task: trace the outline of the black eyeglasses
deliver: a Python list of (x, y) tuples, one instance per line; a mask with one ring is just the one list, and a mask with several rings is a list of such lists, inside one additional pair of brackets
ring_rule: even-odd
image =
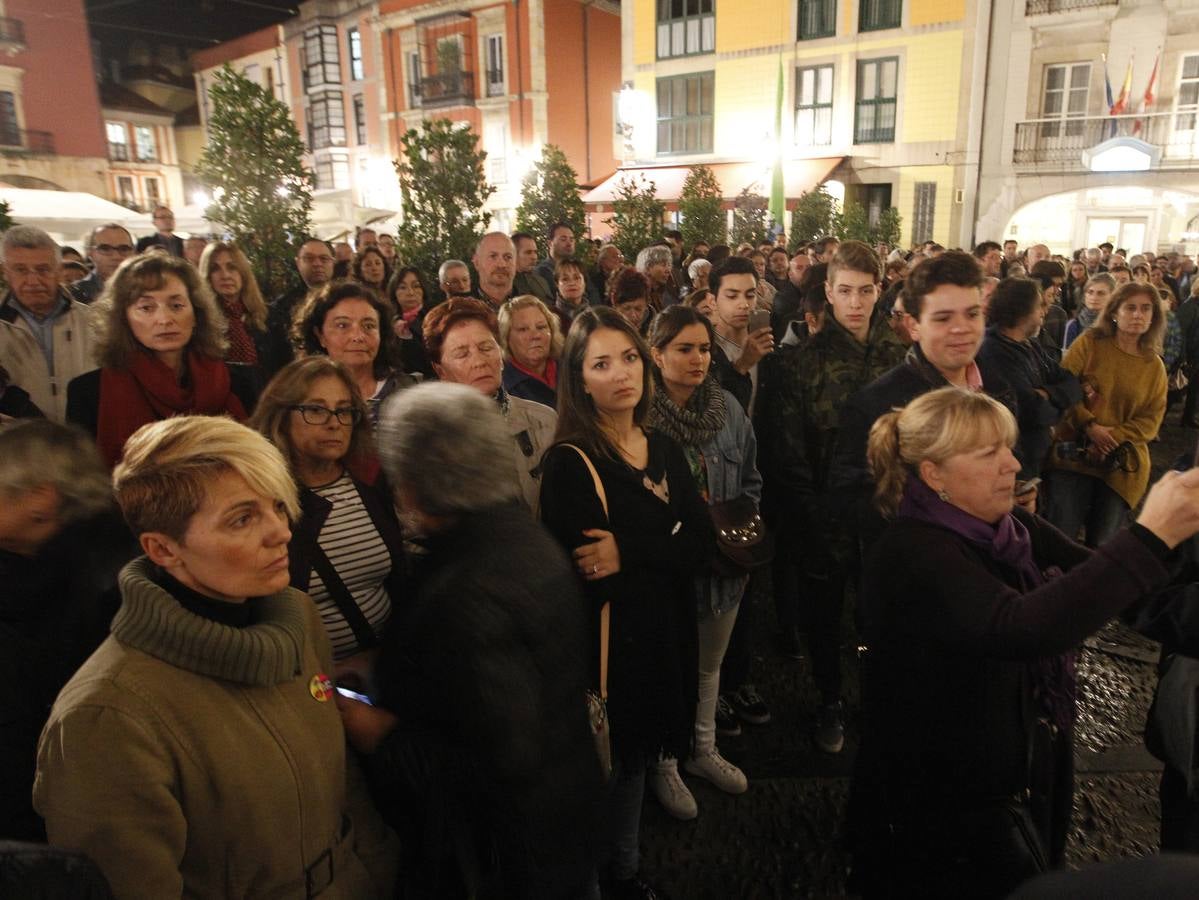
[(309, 425), (320, 426), (327, 424), (331, 417), (335, 416), (340, 424), (347, 426), (357, 425), (361, 418), (361, 411), (354, 407), (345, 407), (334, 410), (318, 405), (301, 404), (290, 407), (292, 410), (300, 412), (304, 422)]
[(125, 254), (133, 253), (134, 248), (132, 245), (126, 244), (115, 245), (107, 244), (97, 244), (94, 249), (103, 253), (111, 253), (115, 252)]

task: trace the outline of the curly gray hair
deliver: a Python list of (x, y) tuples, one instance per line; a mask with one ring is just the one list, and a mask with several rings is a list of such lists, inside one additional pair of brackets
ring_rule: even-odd
[(636, 271), (646, 273), (650, 266), (660, 263), (665, 263), (669, 266), (673, 261), (670, 247), (659, 245), (652, 245), (642, 249), (638, 254), (636, 260)]

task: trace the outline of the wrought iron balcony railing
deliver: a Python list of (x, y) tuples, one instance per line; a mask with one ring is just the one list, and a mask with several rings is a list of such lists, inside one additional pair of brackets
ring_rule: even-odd
[(0, 126), (0, 151), (11, 153), (15, 151), (33, 154), (56, 155), (54, 136), (51, 132), (13, 128)]
[(1156, 168), (1199, 168), (1199, 110), (1160, 113), (1036, 119), (1017, 123), (1013, 159), (1015, 166), (1044, 171), (1086, 171), (1082, 153), (1114, 137), (1135, 137), (1161, 152)]
[(470, 72), (451, 72), (422, 77), (420, 84), (420, 92), (421, 104), (426, 107), (433, 106), (445, 106), (459, 104), (473, 105), (475, 98), (474, 73)]
[(1050, 14), (1084, 9), (1118, 5), (1119, 0), (1026, 0), (1026, 15)]

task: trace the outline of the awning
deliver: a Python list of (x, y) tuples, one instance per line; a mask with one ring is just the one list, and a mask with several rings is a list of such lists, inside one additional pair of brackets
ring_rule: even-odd
[(11, 217), (19, 224), (36, 226), (50, 233), (57, 241), (74, 243), (83, 240), (94, 227), (111, 222), (115, 222), (129, 229), (135, 235), (153, 233), (155, 229), (150, 215), (136, 212), (89, 193), (0, 187), (0, 199), (9, 204)]
[[(657, 198), (670, 204), (678, 200), (684, 182), (692, 166), (688, 165), (662, 165), (622, 167), (583, 197), (584, 204), (593, 211), (603, 211), (614, 203), (621, 180), (627, 178), (637, 181), (640, 175), (655, 183)], [(744, 162), (708, 163), (721, 188), (726, 200), (731, 202), (747, 187), (753, 186), (759, 195), (770, 196), (771, 168), (758, 163)], [(823, 182), (842, 161), (844, 156), (785, 161), (783, 166), (785, 195), (788, 200), (793, 200)]]
[[(390, 219), (397, 214), (392, 210), (357, 205), (354, 201), (352, 191), (348, 189), (315, 192), (313, 196), (312, 217), (313, 234), (323, 239), (338, 240), (354, 233), (356, 228)], [(219, 233), (223, 230), (220, 223), (212, 223), (205, 218), (205, 206), (190, 205), (176, 210), (176, 230), (196, 234), (205, 235), (211, 232)]]

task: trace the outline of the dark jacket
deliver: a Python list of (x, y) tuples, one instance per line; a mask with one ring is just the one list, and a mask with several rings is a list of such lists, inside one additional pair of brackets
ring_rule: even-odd
[(115, 509), (110, 514), (68, 527), (31, 558), (0, 551), (0, 683), (6, 685), (0, 700), (0, 839), (45, 840), (42, 822), (32, 808), (32, 795), (38, 738), (59, 690), (108, 635), (108, 626), (121, 601), (116, 580), (121, 567), (139, 553), (136, 544)]
[(803, 321), (804, 317), (802, 305), (802, 297), (798, 288), (788, 279), (776, 292), (771, 309), (771, 326), (776, 344), (782, 341), (787, 332), (788, 324), (794, 320)]
[(259, 363), (268, 381), (280, 369), (293, 360), (294, 351), (290, 335), (292, 319), (296, 309), (307, 297), (309, 289), (302, 281), (298, 286), (271, 302), (268, 307), (266, 353), (260, 352)]
[(136, 245), (136, 252), (140, 254), (149, 248), (157, 246), (166, 249), (172, 256), (184, 258), (184, 243), (182, 238), (174, 234), (164, 236), (156, 232), (155, 234), (138, 238)]
[[(733, 395), (748, 417), (754, 412), (750, 408), (750, 402), (753, 395), (753, 384), (750, 374), (737, 371), (718, 342), (713, 342), (711, 346), (711, 373), (723, 389)], [(759, 363), (759, 379), (763, 375), (764, 367)]]
[(97, 866), (83, 853), (37, 844), (0, 841), (0, 896), (25, 900), (52, 898), (56, 900), (112, 900), (112, 894), (107, 882)]
[(664, 503), (643, 484), (646, 475), (593, 452), (590, 456), (606, 490), (609, 516), (605, 517), (590, 474), (577, 451), (559, 444), (544, 454), (540, 512), (547, 527), (568, 553), (590, 540), (582, 532), (595, 527), (613, 532), (619, 552), (621, 572), (582, 585), (589, 610), (587, 640), (592, 686), (598, 686), (599, 613), (604, 602), (612, 602), (608, 708), (616, 757), (632, 762), (654, 760), (663, 749), (679, 759), (688, 752), (693, 736), (698, 671), (696, 609), (692, 580), (716, 550), (712, 525), (681, 447), (660, 432), (650, 432), (648, 477), (668, 479), (670, 503)]
[(1047, 770), (1061, 772), (1062, 760), (1044, 756), (1053, 745), (1044, 705), (1034, 693), (1038, 661), (1068, 652), (1130, 603), (1165, 584), (1164, 545), (1146, 531), (1125, 530), (1092, 554), (1044, 521), (1018, 509), (1012, 514), (1029, 529), (1033, 558), (1042, 572), (1054, 567), (1066, 572), (1024, 592), (1018, 574), (957, 532), (935, 524), (900, 517), (889, 526), (875, 546), (864, 571), (860, 599), (869, 649), (863, 672), (863, 737), (854, 770), (854, 833), (903, 831), (919, 846), (921, 834), (952, 832), (971, 812), (1027, 795)]
[(552, 305), (555, 292), (551, 285), (545, 281), (543, 277), (534, 270), (524, 272), (518, 272), (513, 279), (513, 296), (528, 295), (535, 296), (547, 305)]
[[(880, 533), (884, 523), (873, 504), (874, 482), (867, 465), (866, 450), (870, 430), (879, 417), (894, 408), (901, 408), (920, 395), (948, 385), (946, 379), (924, 356), (918, 343), (908, 348), (904, 361), (849, 398), (840, 411), (840, 427), (833, 456), (830, 486), (835, 502), (849, 520), (860, 544), (867, 547)], [(1014, 391), (993, 373), (993, 380), (984, 379), (984, 391), (1005, 405), (1019, 418)]]
[(556, 408), (556, 391), (542, 380), (519, 369), (510, 362), (506, 362), (503, 371), (503, 388), (512, 396), (528, 400), (542, 404), (552, 409)]
[(402, 876), (415, 897), (456, 898), (473, 888), (479, 897), (580, 897), (593, 865), (589, 847), (594, 806), (601, 791), (600, 770), (583, 703), (587, 679), (586, 608), (563, 550), (515, 503), (469, 513), (448, 531), (425, 540), (429, 553), (418, 565), (409, 599), (393, 618), (381, 649), (376, 673), (380, 705), (396, 712), (400, 723), (368, 761), (368, 772), (383, 813), (401, 833), (408, 857)]
[[(1015, 396), (1019, 438), (1015, 451), (1022, 465), (1020, 479), (1038, 477), (1051, 444), (1051, 427), (1060, 420), (1064, 412), (1083, 399), (1081, 386), (1077, 377), (1048, 355), (1035, 340), (1015, 341), (1003, 335), (997, 326), (990, 326), (976, 359), (985, 387), (1001, 382), (1006, 383)], [(1048, 396), (1043, 396), (1037, 391), (1044, 391)]]
[(67, 288), (73, 299), (85, 304), (92, 304), (100, 295), (105, 287), (94, 270), (84, 278), (70, 284)]

